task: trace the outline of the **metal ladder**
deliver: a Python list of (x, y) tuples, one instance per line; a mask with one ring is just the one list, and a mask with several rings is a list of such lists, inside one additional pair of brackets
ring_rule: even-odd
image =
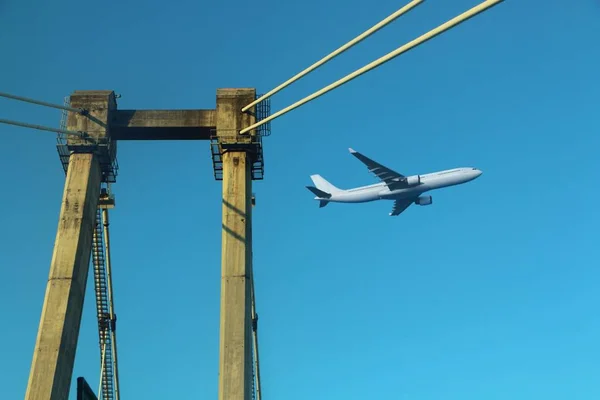
[(106, 270), (106, 264), (103, 237), (103, 222), (101, 209), (98, 207), (96, 217), (95, 226), (93, 234), (92, 255), (96, 300), (101, 361), (102, 374), (101, 377), (101, 399), (106, 400), (114, 400), (114, 379), (112, 345), (112, 339), (111, 332), (115, 326), (110, 318), (109, 303), (110, 300), (108, 292)]

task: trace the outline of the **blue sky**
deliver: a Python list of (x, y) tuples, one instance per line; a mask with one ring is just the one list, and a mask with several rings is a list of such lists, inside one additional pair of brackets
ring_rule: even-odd
[[(598, 316), (597, 228), (600, 218), (596, 204), (600, 121), (598, 117), (600, 6), (597, 1), (507, 1), (356, 80), (272, 122), (273, 135), (265, 139), (266, 179), (255, 183), (254, 255), (264, 399), (510, 399), (583, 400), (599, 398), (600, 320)], [(109, 89), (121, 94), (120, 109), (213, 108), (218, 87), (254, 87), (264, 93), (395, 11), (406, 2), (341, 0), (197, 2), (121, 1), (97, 6), (70, 0), (51, 3), (0, 0), (1, 91), (59, 103), (74, 90)], [(217, 397), (220, 270), (220, 183), (213, 180), (209, 143), (127, 142), (119, 145), (120, 174), (114, 189), (118, 204), (111, 217), (122, 398), (213, 398)], [(51, 133), (1, 125), (4, 153), (1, 160), (0, 301), (3, 305), (3, 396), (8, 399), (23, 398), (26, 387), (55, 236), (64, 178)], [(472, 183), (432, 193), (434, 205), (410, 208), (398, 218), (389, 217), (391, 202), (319, 207), (305, 187), (311, 174), (319, 173), (338, 186), (349, 187), (376, 182), (346, 150), (349, 146), (404, 174), (415, 174), (462, 166), (480, 167), (485, 173)], [(271, 99), (273, 112), (291, 104), (477, 4), (474, 0), (429, 1)], [(73, 377), (83, 376), (97, 388), (99, 359), (93, 292), (89, 283)], [(1, 99), (1, 117), (52, 126), (59, 124), (60, 111)]]

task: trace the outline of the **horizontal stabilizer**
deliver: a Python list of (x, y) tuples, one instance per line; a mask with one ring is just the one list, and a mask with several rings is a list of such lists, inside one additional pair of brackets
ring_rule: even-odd
[(329, 204), (329, 201), (325, 200), (320, 200), (319, 204), (319, 208), (323, 208), (324, 207), (328, 204)]
[(332, 195), (329, 193), (323, 191), (312, 186), (306, 186), (307, 188), (308, 189), (318, 197), (320, 198), (327, 199), (331, 198)]

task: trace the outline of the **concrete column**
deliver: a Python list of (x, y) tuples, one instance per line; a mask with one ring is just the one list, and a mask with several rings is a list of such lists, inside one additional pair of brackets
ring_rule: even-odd
[(95, 215), (99, 196), (100, 180), (100, 169), (94, 154), (73, 154), (70, 160), (61, 207), (59, 223), (36, 343), (25, 399), (30, 400), (64, 400), (68, 398), (77, 344), (89, 266)]
[(236, 137), (236, 132), (254, 122), (254, 117), (241, 112), (242, 107), (252, 102), (255, 97), (255, 89), (219, 89), (217, 93), (216, 123), (218, 135), (224, 150), (223, 158), (222, 255), (219, 386), (219, 400), (251, 400), (252, 383), (251, 291), (252, 261), (251, 218), (252, 176), (251, 178), (252, 156), (243, 148), (248, 139)]
[[(77, 345), (91, 254), (92, 239), (102, 174), (101, 166), (97, 155), (93, 154), (94, 148), (87, 147), (78, 139), (69, 139), (69, 144), (85, 152), (71, 153), (64, 189), (57, 232), (47, 285), (25, 399), (30, 400), (68, 400)], [(115, 109), (114, 93), (110, 91), (94, 91), (90, 92), (75, 92), (71, 97), (71, 106), (76, 107), (83, 107), (90, 110), (90, 118), (70, 112), (67, 124), (68, 130), (82, 130), (97, 138), (101, 138), (109, 134), (107, 126), (110, 110)], [(115, 152), (116, 148), (112, 146), (111, 151)], [(104, 153), (104, 160), (109, 156)]]

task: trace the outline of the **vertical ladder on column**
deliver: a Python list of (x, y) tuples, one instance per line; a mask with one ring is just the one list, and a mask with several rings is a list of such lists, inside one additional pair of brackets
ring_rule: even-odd
[(96, 216), (95, 226), (93, 234), (92, 257), (94, 272), (94, 276), (98, 325), (101, 362), (101, 380), (100, 384), (101, 388), (100, 399), (105, 400), (114, 400), (113, 362), (111, 328), (111, 322), (109, 308), (109, 301), (106, 271), (106, 263), (103, 239), (103, 228), (102, 213), (99, 207)]

